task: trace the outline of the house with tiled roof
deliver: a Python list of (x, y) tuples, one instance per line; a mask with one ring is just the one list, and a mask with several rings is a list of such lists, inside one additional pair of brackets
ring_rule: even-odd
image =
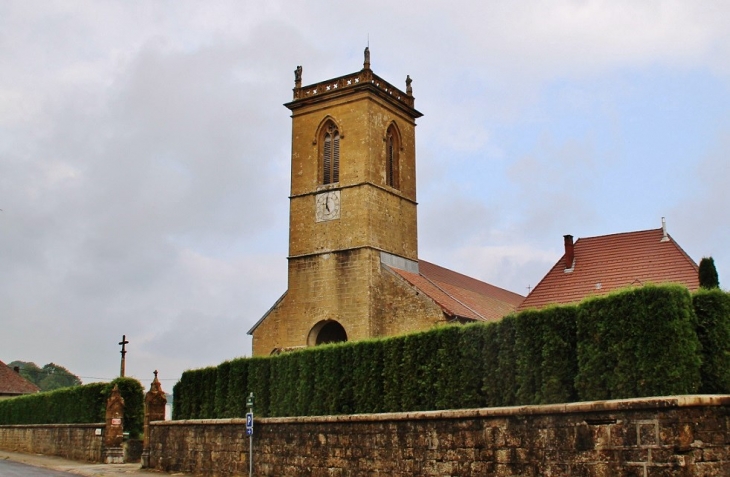
[(518, 311), (541, 308), (553, 304), (577, 303), (588, 297), (606, 294), (623, 288), (648, 284), (662, 284), (671, 283), (685, 285), (691, 292), (699, 289), (698, 266), (666, 231), (666, 225), (663, 220), (663, 228), (585, 238), (580, 238), (574, 242), (571, 235), (564, 235), (565, 253), (518, 307)]
[(0, 360), (0, 399), (35, 393), (39, 392), (41, 390), (37, 386), (21, 376), (18, 369), (12, 369)]

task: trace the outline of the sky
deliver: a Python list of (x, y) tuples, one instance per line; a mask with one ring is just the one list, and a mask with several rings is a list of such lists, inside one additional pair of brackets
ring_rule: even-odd
[(523, 295), (542, 278), (563, 253), (563, 234), (584, 237), (659, 228), (665, 216), (669, 233), (696, 262), (706, 255), (714, 258), (723, 288), (730, 286), (730, 166), (730, 3), (723, 1), (432, 1), (329, 2), (302, 0), (280, 1), (48, 1), (4, 0), (0, 10), (0, 360), (60, 364), (87, 382), (111, 380), (119, 374), (121, 335), (127, 336), (127, 373), (148, 385), (156, 368), (167, 392), (183, 372), (252, 353), (248, 331), (286, 290), (291, 120), (284, 103), (291, 101), (295, 67), (302, 64), (304, 85), (359, 71), (369, 43), (373, 72), (403, 90), (409, 74), (419, 112), (417, 135), (419, 257)]

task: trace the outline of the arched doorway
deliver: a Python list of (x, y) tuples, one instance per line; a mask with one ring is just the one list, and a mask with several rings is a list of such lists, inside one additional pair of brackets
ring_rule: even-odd
[(330, 343), (345, 342), (348, 340), (346, 331), (341, 324), (334, 320), (323, 320), (316, 324), (310, 331), (308, 336), (307, 343), (310, 346), (315, 346)]

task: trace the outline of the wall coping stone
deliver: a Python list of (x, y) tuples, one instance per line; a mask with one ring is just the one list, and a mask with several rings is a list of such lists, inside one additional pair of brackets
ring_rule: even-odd
[(106, 423), (102, 422), (100, 423), (72, 423), (50, 424), (22, 424), (4, 425), (0, 425), (0, 428), (104, 428)]
[[(403, 421), (427, 419), (455, 419), (535, 415), (602, 412), (633, 410), (644, 410), (712, 406), (710, 407), (730, 406), (730, 395), (683, 395), (675, 396), (649, 397), (626, 399), (578, 402), (558, 404), (499, 407), (471, 409), (445, 410), (390, 413), (320, 416), (257, 418), (258, 423), (267, 425), (286, 424), (334, 423), (392, 421)], [(225, 419), (210, 419), (163, 421), (151, 422), (150, 426), (201, 425), (245, 425), (246, 418), (229, 418)]]

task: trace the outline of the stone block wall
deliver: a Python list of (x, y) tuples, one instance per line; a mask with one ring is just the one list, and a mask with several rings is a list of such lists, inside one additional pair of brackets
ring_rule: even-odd
[(416, 198), (416, 124), (411, 112), (407, 112), (389, 99), (384, 99), (366, 87), (341, 95), (330, 96), (322, 101), (300, 103), (292, 112), (292, 152), (291, 195), (296, 196), (314, 191), (320, 184), (321, 128), (329, 118), (337, 125), (341, 136), (340, 145), (340, 186), (346, 187), (363, 181), (385, 186), (385, 138), (389, 125), (396, 123), (400, 139), (400, 191), (414, 202)]
[(79, 461), (102, 462), (103, 433), (104, 423), (97, 424), (66, 424), (32, 425), (6, 425), (0, 426), (0, 449), (8, 451), (35, 454), (51, 455)]
[(391, 336), (429, 330), (438, 325), (447, 324), (443, 311), (439, 305), (392, 271), (387, 266), (381, 265), (374, 275), (378, 286), (373, 287), (371, 313), (373, 317), (373, 331), (375, 336)]
[(421, 294), (403, 279), (395, 275), (381, 264), (381, 252), (368, 247), (335, 253), (302, 257), (289, 263), (289, 288), (286, 295), (270, 312), (266, 320), (259, 325), (253, 337), (253, 355), (268, 356), (275, 348), (302, 347), (307, 346), (310, 331), (320, 320), (335, 320), (343, 326), (350, 341), (360, 340), (372, 337), (389, 336), (430, 329), (436, 325), (445, 323), (443, 311), (433, 300)]
[[(682, 396), (538, 406), (392, 414), (262, 419), (256, 421), (254, 441), (254, 476), (386, 476), (395, 477), (418, 476), (581, 476), (585, 477), (718, 476), (730, 476), (730, 396)], [(150, 466), (159, 470), (210, 476), (247, 475), (249, 442), (243, 419), (179, 421), (153, 423), (150, 427)]]

